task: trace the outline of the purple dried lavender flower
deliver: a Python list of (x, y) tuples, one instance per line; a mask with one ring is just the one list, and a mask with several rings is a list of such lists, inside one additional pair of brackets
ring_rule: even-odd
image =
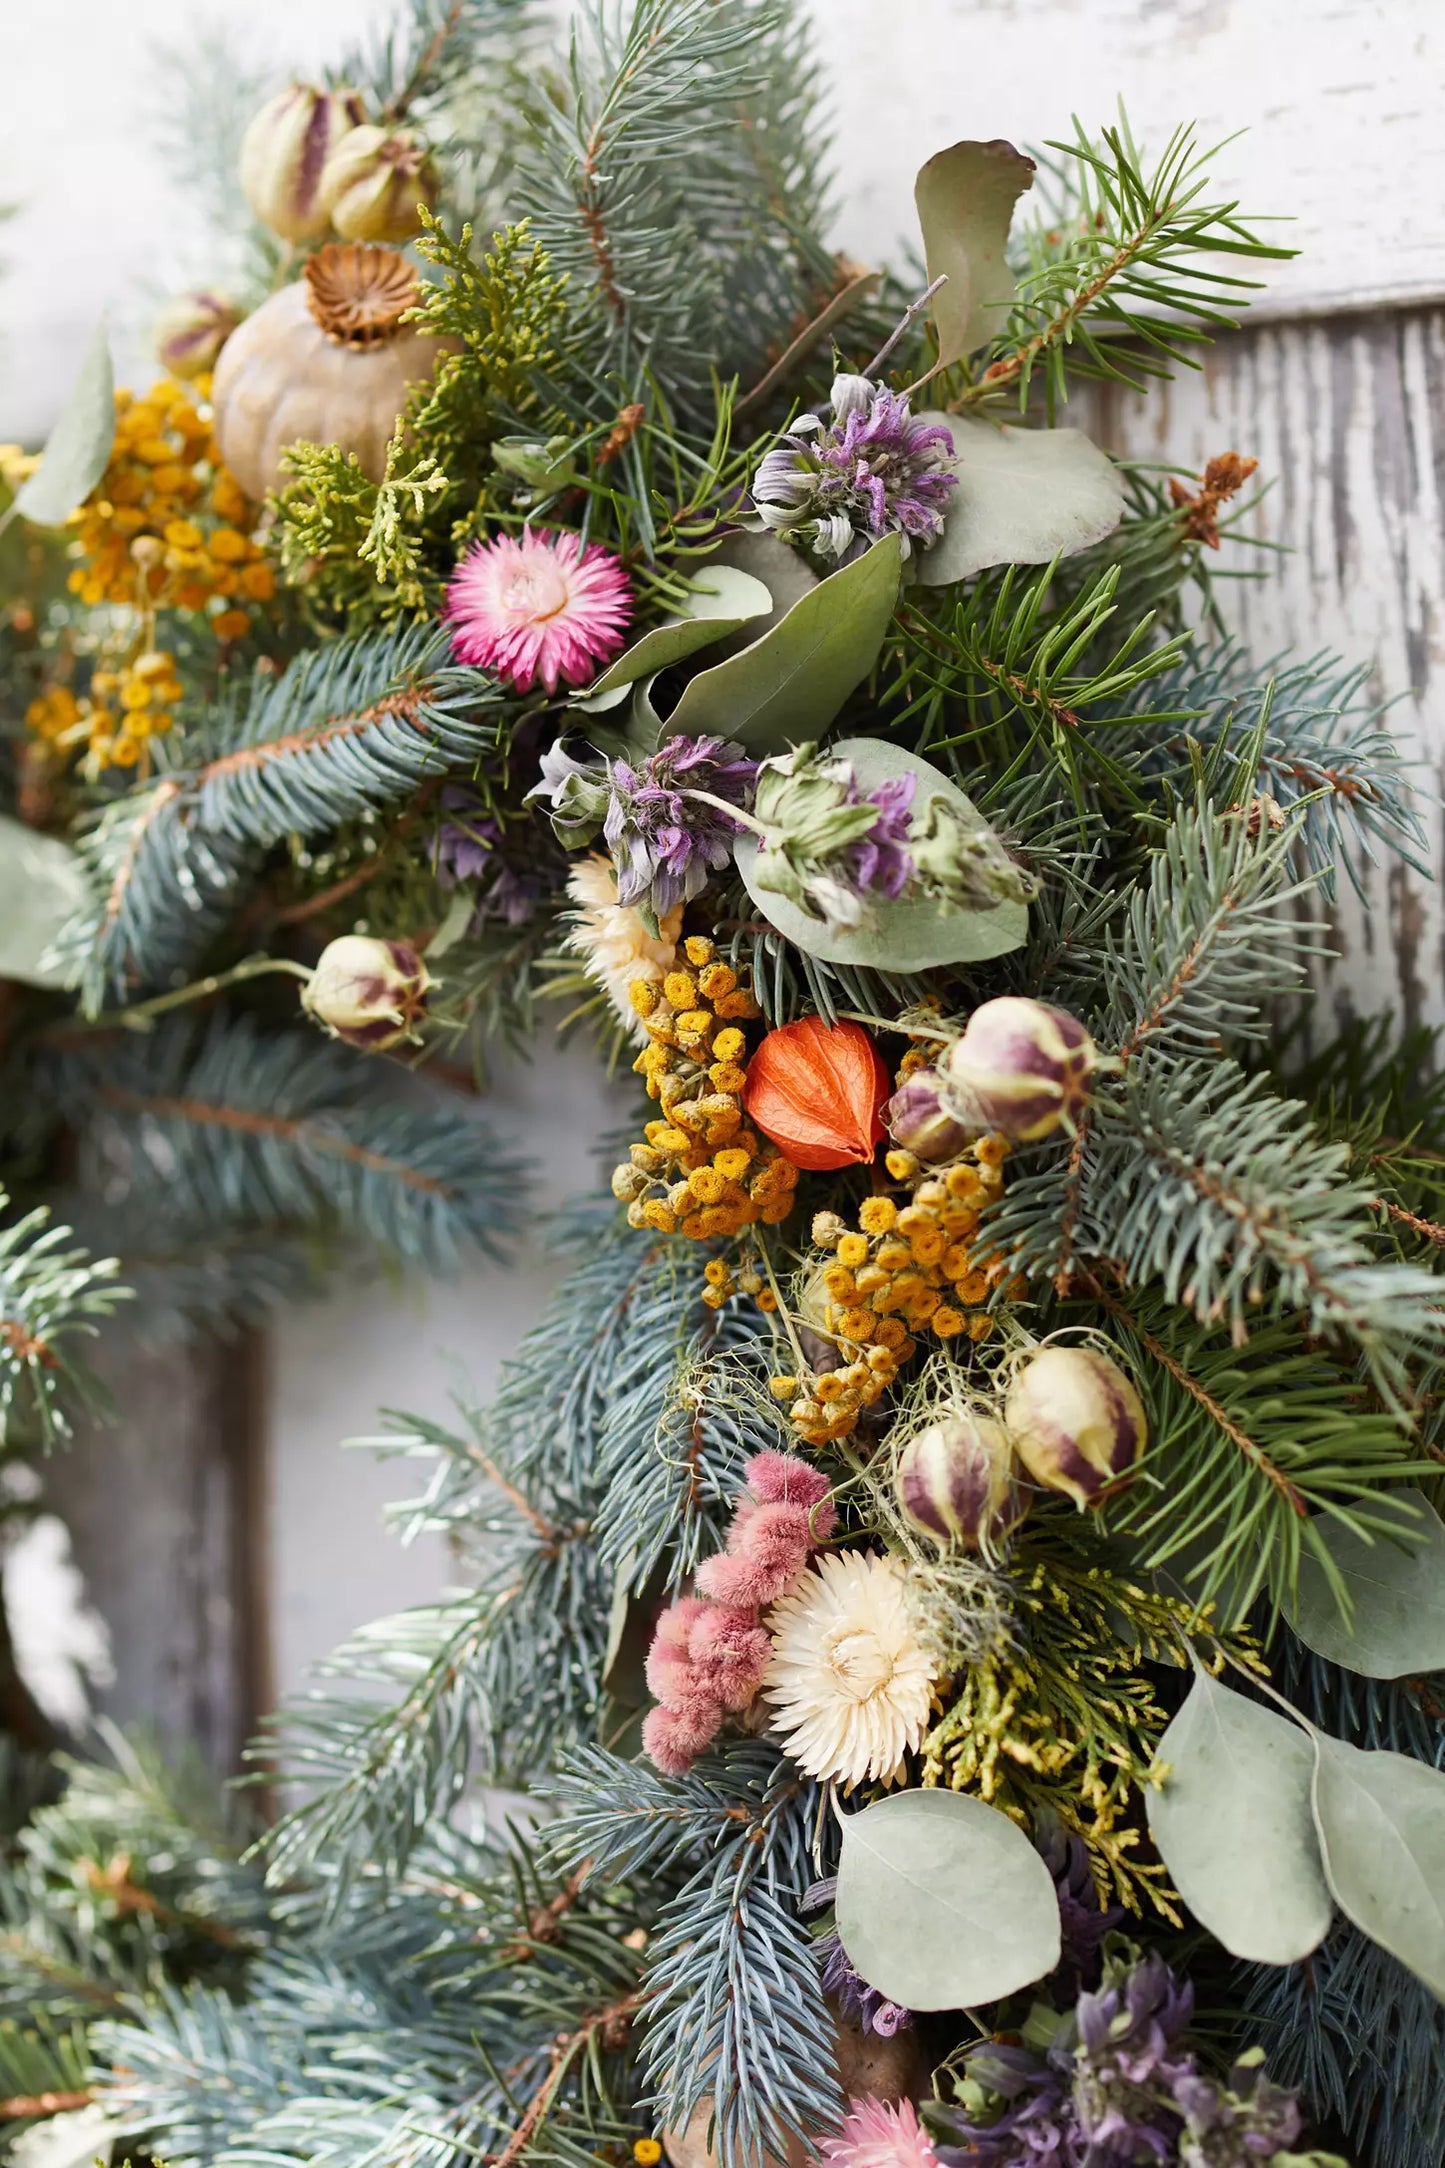
[(1082, 1989), (1093, 1989), (1099, 1982), (1105, 1938), (1123, 1923), (1124, 1911), (1120, 1905), (1102, 1909), (1084, 1841), (1055, 1822), (1050, 1830), (1038, 1839), (1042, 1854), (1055, 1883), (1060, 1911), (1062, 1954), (1054, 1988), (1060, 2007), (1072, 2002)]
[(475, 887), (477, 892), (474, 925), (487, 918), (501, 919), (514, 928), (525, 924), (532, 918), (542, 891), (542, 879), (511, 866), (500, 853), (502, 830), (495, 818), (482, 811), (483, 801), (464, 786), (452, 786), (442, 793), (441, 808), (454, 817), (441, 821), (435, 836), (434, 858), (438, 877), (446, 888)]
[(850, 786), (849, 804), (871, 804), (879, 808), (877, 820), (866, 835), (846, 848), (844, 855), (846, 863), (845, 882), (859, 893), (879, 893), (895, 899), (908, 885), (914, 873), (914, 860), (907, 846), (911, 831), (911, 807), (916, 788), (916, 777), (911, 773), (881, 782), (865, 796), (859, 793), (856, 778)]
[(890, 2001), (862, 1980), (849, 1963), (836, 1932), (829, 1932), (818, 1945), (821, 1984), (825, 1994), (835, 1998), (841, 2013), (856, 2020), (864, 2032), (888, 2038), (913, 2024), (913, 2012), (906, 2007)]
[(840, 375), (832, 387), (831, 418), (802, 414), (762, 460), (752, 483), (757, 524), (838, 563), (858, 555), (870, 542), (892, 531), (903, 535), (905, 556), (915, 546), (926, 549), (939, 537), (955, 482), (953, 442), (948, 428), (914, 420), (907, 395), (895, 393), (860, 376)]
[(616, 864), (619, 902), (635, 906), (646, 902), (658, 918), (699, 894), (711, 874), (726, 866), (740, 825), (723, 806), (694, 794), (743, 806), (754, 782), (758, 766), (738, 746), (722, 738), (674, 736), (636, 766), (618, 758), (608, 766), (609, 801), (602, 830)]

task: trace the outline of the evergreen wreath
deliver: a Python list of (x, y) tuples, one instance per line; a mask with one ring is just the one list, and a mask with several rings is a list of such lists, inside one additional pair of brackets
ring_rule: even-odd
[[(827, 248), (828, 172), (805, 25), (793, 0), (586, 0), (560, 53), (528, 0), (410, 0), (389, 40), (256, 101), (242, 140), (216, 117), (223, 57), (192, 80), (188, 186), (215, 201), (233, 291), (190, 294), (167, 315), (155, 388), (115, 393), (101, 338), (39, 462), (11, 450), (4, 685), (19, 714), (3, 866), (7, 1005), (0, 1391), (13, 1451), (60, 1436), (87, 1380), (73, 1341), (130, 1291), (147, 1318), (210, 1331), (260, 1316), (336, 1261), (503, 1253), (525, 1210), (517, 1161), (457, 1103), (492, 1044), (534, 1044), (559, 1012), (639, 1083), (615, 1172), (558, 1230), (573, 1268), (486, 1407), (459, 1406), (455, 1430), (393, 1417), (385, 1445), (432, 1467), (401, 1528), (445, 1531), (472, 1567), (465, 1595), (367, 1628), (255, 1748), (293, 1804), (255, 1840), (132, 1742), (91, 1760), (11, 1755), (0, 1911), (0, 2126), (18, 2162), (138, 2147), (178, 2168), (583, 2168), (583, 2164), (957, 2168), (1437, 2168), (1445, 2146), (1445, 1543), (1439, 1465), (1444, 1110), (1428, 1047), (1377, 1029), (1311, 1042), (1326, 905), (1361, 853), (1419, 850), (1407, 779), (1360, 670), (1327, 654), (1257, 670), (1224, 634), (1210, 571), (1246, 509), (1254, 460), (1227, 447), (1196, 477), (1114, 461), (1062, 415), (1091, 382), (1148, 389), (1233, 324), (1273, 247), (1211, 187), (1188, 128), (1147, 157), (1122, 122), (1026, 156), (1000, 140), (943, 147), (919, 172), (920, 276), (864, 268)], [(484, 1785), (527, 1794), (505, 1830), (478, 1811)]]

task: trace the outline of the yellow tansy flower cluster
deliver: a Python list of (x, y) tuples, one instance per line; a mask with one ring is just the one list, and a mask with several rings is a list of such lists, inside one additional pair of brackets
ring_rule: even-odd
[[(799, 1170), (747, 1124), (741, 1097), (746, 1082), (747, 1046), (742, 1024), (760, 1018), (759, 1007), (732, 967), (718, 958), (711, 939), (692, 936), (682, 943), (682, 961), (661, 980), (634, 980), (629, 996), (648, 1033), (648, 1043), (634, 1064), (662, 1111), (612, 1176), (613, 1195), (626, 1202), (631, 1226), (702, 1240), (726, 1238), (755, 1223), (777, 1224), (790, 1212)], [(718, 1308), (734, 1287), (726, 1267), (708, 1271), (704, 1300)]]
[(131, 766), (143, 758), (146, 741), (171, 729), (181, 688), (173, 656), (155, 644), (154, 613), (162, 608), (206, 615), (210, 630), (222, 641), (240, 639), (252, 629), (251, 605), (268, 602), (275, 593), (275, 572), (250, 532), (252, 508), (234, 477), (220, 462), (201, 378), (191, 385), (163, 379), (140, 401), (123, 389), (116, 394), (117, 430), (106, 471), (72, 521), (76, 562), (68, 587), (86, 607), (115, 606), (136, 612), (135, 628), (107, 652), (83, 696), (62, 685), (46, 689), (27, 710), (27, 725), (46, 743), (65, 752), (86, 742), (92, 767)]
[(790, 1404), (790, 1419), (805, 1441), (818, 1446), (850, 1434), (863, 1410), (876, 1403), (915, 1348), (914, 1332), (926, 1329), (945, 1341), (964, 1334), (977, 1342), (994, 1330), (993, 1315), (982, 1307), (1009, 1269), (1001, 1259), (981, 1259), (967, 1247), (984, 1207), (1001, 1193), (1007, 1142), (988, 1135), (967, 1148), (947, 1169), (926, 1169), (912, 1153), (896, 1149), (885, 1156), (889, 1175), (911, 1187), (902, 1204), (883, 1194), (863, 1200), (853, 1229), (836, 1212), (819, 1212), (813, 1221), (813, 1242), (834, 1254), (820, 1275), (825, 1298), (821, 1323), (845, 1360), (841, 1368), (805, 1378), (780, 1374), (771, 1383), (776, 1397)]

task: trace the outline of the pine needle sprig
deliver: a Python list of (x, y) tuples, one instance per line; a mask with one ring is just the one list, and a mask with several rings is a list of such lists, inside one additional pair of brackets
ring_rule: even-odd
[[(76, 1242), (70, 1227), (53, 1223), (49, 1208), (40, 1206), (0, 1226), (0, 1442), (17, 1426), (34, 1428), (44, 1450), (71, 1434), (70, 1405), (93, 1407), (105, 1404), (103, 1390), (72, 1347), (75, 1340), (92, 1335), (132, 1290), (119, 1284), (120, 1261), (115, 1256), (96, 1256)], [(0, 1220), (10, 1212), (10, 1198), (0, 1187)]]

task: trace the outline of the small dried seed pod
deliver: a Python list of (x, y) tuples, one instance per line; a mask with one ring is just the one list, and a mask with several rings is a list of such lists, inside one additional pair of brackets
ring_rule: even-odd
[(1080, 1510), (1097, 1504), (1106, 1488), (1120, 1486), (1147, 1447), (1147, 1418), (1135, 1386), (1117, 1363), (1095, 1346), (1053, 1345), (1040, 1348), (1019, 1372), (1005, 1397), (1004, 1420), (1019, 1458), (1036, 1483), (1071, 1497)]
[(212, 369), (224, 343), (241, 320), (240, 311), (229, 299), (210, 290), (195, 290), (177, 298), (166, 307), (155, 328), (156, 356), (168, 373), (179, 379), (190, 380)]
[(903, 1513), (916, 1528), (941, 1544), (970, 1549), (987, 1548), (1002, 1540), (1023, 1521), (1031, 1501), (1022, 1483), (1008, 1433), (998, 1420), (968, 1413), (935, 1423), (908, 1440), (899, 1459), (896, 1490)]
[(282, 238), (293, 242), (317, 239), (328, 230), (329, 214), (321, 198), (321, 179), (328, 156), (339, 140), (367, 119), (363, 103), (357, 92), (343, 87), (332, 91), (294, 82), (265, 104), (245, 129), (238, 165), (242, 192), (257, 218)]
[(356, 935), (340, 937), (328, 944), (301, 996), (304, 1007), (330, 1034), (366, 1051), (385, 1051), (411, 1036), (425, 1008), (431, 980), (423, 960), (411, 943)]
[(1006, 996), (987, 1002), (973, 1012), (964, 1031), (948, 1052), (945, 1065), (946, 1096), (953, 1112), (979, 1130), (997, 1131), (1012, 1141), (1039, 1140), (1073, 1119), (1090, 1098), (1090, 1081), (1099, 1057), (1084, 1027), (1068, 1013), (1026, 997)]
[(420, 207), (432, 210), (440, 190), (440, 177), (425, 144), (411, 131), (362, 124), (340, 138), (328, 157), (321, 177), (320, 198), (336, 232), (345, 240), (400, 245), (412, 239), (421, 229)]
[(884, 1117), (888, 1132), (895, 1143), (931, 1165), (955, 1157), (969, 1141), (973, 1132), (954, 1117), (940, 1096), (942, 1080), (936, 1069), (924, 1068), (907, 1077), (888, 1103)]

